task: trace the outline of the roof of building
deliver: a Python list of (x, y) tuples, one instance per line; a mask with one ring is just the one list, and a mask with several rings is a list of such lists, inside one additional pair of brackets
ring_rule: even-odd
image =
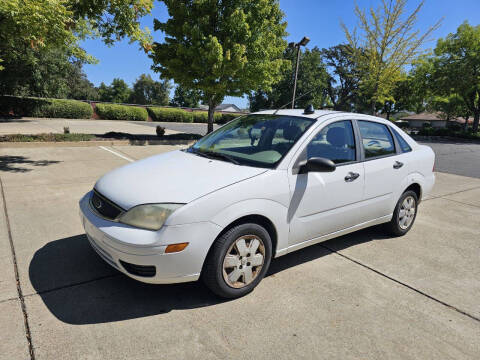
[(427, 121), (445, 121), (445, 119), (441, 118), (440, 113), (423, 112), (418, 114), (414, 114), (404, 117), (400, 119), (406, 121), (412, 120)]
[[(242, 111), (237, 105), (233, 104), (220, 104), (214, 109), (217, 111), (221, 111), (225, 110), (229, 108), (234, 108), (236, 112), (242, 112)], [(208, 109), (208, 105), (205, 105), (203, 104), (199, 106), (199, 108), (204, 109)]]
[[(423, 113), (409, 115), (409, 116), (401, 118), (400, 120), (405, 121), (423, 121), (427, 122), (434, 121), (446, 121), (446, 119), (441, 117), (440, 113), (438, 112), (434, 113), (426, 112), (421, 112)], [(458, 123), (463, 124), (465, 123), (465, 119), (461, 117), (456, 117), (458, 118), (450, 118), (449, 121)], [(469, 119), (469, 123), (474, 121), (471, 119)]]

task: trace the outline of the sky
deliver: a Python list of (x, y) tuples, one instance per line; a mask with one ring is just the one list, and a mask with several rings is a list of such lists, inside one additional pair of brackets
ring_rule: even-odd
[[(311, 39), (307, 47), (312, 48), (316, 46), (322, 48), (333, 46), (346, 41), (340, 23), (343, 22), (350, 29), (356, 25), (357, 20), (353, 12), (355, 0), (280, 0), (280, 6), (284, 13), (287, 22), (288, 42), (300, 40), (303, 36), (307, 36)], [(136, 43), (130, 44), (128, 40), (120, 41), (109, 47), (99, 39), (83, 41), (82, 45), (87, 52), (98, 59), (98, 64), (84, 65), (84, 70), (91, 82), (98, 86), (102, 81), (109, 85), (114, 78), (122, 78), (130, 85), (143, 73), (149, 74), (156, 80), (160, 76), (150, 69), (152, 62)], [(443, 17), (442, 26), (432, 34), (432, 40), (426, 44), (426, 48), (433, 48), (437, 39), (455, 31), (462, 22), (467, 21), (472, 25), (480, 25), (480, 0), (426, 0), (419, 17), (417, 25), (419, 30), (424, 31)], [(153, 33), (153, 18), (164, 21), (169, 17), (163, 2), (155, 1), (155, 5), (151, 15), (144, 17), (141, 22), (142, 26), (150, 28), (155, 41), (159, 42), (163, 41), (163, 34), (158, 31)], [(223, 103), (233, 103), (242, 108), (248, 107), (248, 99), (243, 98), (226, 97)], [(357, 0), (357, 4), (362, 8), (377, 7), (381, 0)], [(420, 0), (409, 0), (407, 9), (411, 12)]]

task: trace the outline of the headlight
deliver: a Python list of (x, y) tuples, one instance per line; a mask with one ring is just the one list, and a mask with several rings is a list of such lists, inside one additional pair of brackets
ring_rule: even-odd
[(158, 230), (162, 227), (168, 216), (184, 204), (171, 204), (167, 203), (165, 204), (148, 204), (135, 206), (120, 216), (119, 222), (129, 225), (150, 230)]

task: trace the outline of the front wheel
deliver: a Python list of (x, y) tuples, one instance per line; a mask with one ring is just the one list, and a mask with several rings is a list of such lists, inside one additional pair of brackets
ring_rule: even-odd
[(418, 205), (418, 199), (417, 194), (413, 191), (410, 190), (403, 193), (396, 205), (392, 218), (390, 222), (385, 225), (389, 233), (396, 236), (401, 236), (406, 234), (412, 227), (416, 217)]
[(254, 289), (262, 279), (269, 267), (272, 255), (272, 248), (271, 239), (268, 232), (260, 225), (252, 223), (247, 223), (236, 226), (226, 232), (219, 237), (214, 244), (207, 259), (202, 276), (204, 282), (214, 293), (221, 297), (228, 298), (235, 298), (240, 297), (248, 293)]

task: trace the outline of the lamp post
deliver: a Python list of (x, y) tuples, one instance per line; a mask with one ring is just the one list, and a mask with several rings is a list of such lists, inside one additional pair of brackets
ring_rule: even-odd
[(292, 104), (291, 108), (294, 109), (295, 103), (297, 79), (299, 64), (300, 52), (300, 48), (301, 46), (305, 46), (311, 40), (307, 37), (305, 36), (299, 41), (301, 42), (295, 43), (293, 42), (289, 44), (289, 46), (297, 48), (297, 55), (295, 68), (294, 79), (294, 86), (293, 91)]

